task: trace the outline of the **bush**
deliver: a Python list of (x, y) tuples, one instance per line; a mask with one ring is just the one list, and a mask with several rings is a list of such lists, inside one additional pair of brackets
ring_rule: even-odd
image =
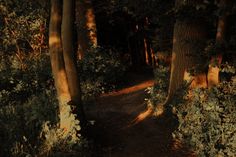
[(126, 67), (122, 62), (118, 52), (116, 50), (109, 48), (104, 48), (98, 47), (96, 48), (92, 48), (87, 52), (85, 54), (84, 58), (79, 63), (81, 78), (81, 86), (84, 99), (103, 93), (115, 88), (116, 86), (123, 78)]
[[(50, 67), (49, 62), (49, 56), (45, 56), (39, 59), (32, 59), (27, 64), (26, 62), (27, 68), (23, 70), (16, 68), (17, 61), (13, 64), (16, 64), (3, 69), (3, 66), (0, 70), (0, 75), (2, 76), (0, 82), (0, 96), (1, 100), (0, 113), (0, 129), (5, 138), (1, 140), (5, 143), (3, 150), (2, 148), (4, 154), (10, 154), (18, 156), (21, 156), (23, 152), (31, 154), (36, 153), (36, 146), (41, 142), (38, 138), (43, 125), (46, 121), (50, 121), (54, 124), (57, 120), (57, 102), (54, 89), (51, 83), (51, 75), (49, 74), (50, 70), (46, 67)], [(5, 62), (1, 60), (1, 66)]]
[(0, 51), (4, 51), (8, 54), (15, 53), (20, 51), (23, 52), (28, 53), (32, 51), (43, 52), (47, 47), (46, 29), (48, 21), (49, 13), (49, 3), (45, 1), (27, 1), (22, 2), (17, 0), (1, 0), (0, 5), (0, 30), (1, 34), (0, 41), (1, 44)]
[[(47, 31), (49, 15), (49, 1), (29, 1), (27, 0), (23, 3), (17, 0), (0, 0), (0, 7), (0, 77), (0, 141), (5, 144), (0, 146), (0, 156), (35, 156), (41, 153), (45, 153), (45, 157), (49, 151), (52, 156), (54, 152), (75, 151), (83, 156), (87, 153), (87, 145), (86, 140), (76, 136), (76, 142), (73, 142), (74, 134), (65, 139), (61, 139), (61, 131), (58, 125), (58, 104), (56, 97), (53, 80), (51, 74), (51, 68), (48, 50)], [(89, 97), (91, 94), (103, 92), (109, 88), (114, 87), (107, 84), (115, 84), (117, 76), (121, 76), (123, 71), (121, 63), (118, 59), (118, 55), (111, 50), (99, 48), (97, 49), (92, 49), (90, 53), (86, 54), (82, 64), (83, 65), (81, 78), (83, 82), (82, 87), (84, 93), (83, 97)]]
[(178, 117), (179, 121), (179, 125), (178, 129), (174, 132), (173, 136), (178, 139), (191, 148), (195, 151), (198, 156), (205, 157), (226, 156), (233, 157), (236, 153), (236, 127), (235, 129), (236, 121), (236, 98), (236, 82), (234, 81), (220, 83), (222, 84), (209, 90), (207, 89), (196, 89), (192, 91), (192, 95), (191, 100), (185, 96), (185, 101), (181, 103), (177, 103), (174, 107)]
[[(46, 54), (39, 55), (41, 56), (29, 58), (24, 60), (25, 69), (21, 69), (19, 65), (23, 63), (13, 57), (15, 56), (4, 56), (4, 60), (1, 60), (0, 73), (1, 76), (0, 81), (0, 97), (1, 101), (0, 108), (0, 129), (1, 141), (4, 142), (4, 146), (0, 146), (0, 154), (4, 154), (4, 156), (24, 156), (29, 155), (33, 156), (43, 152), (45, 157), (48, 153), (52, 155), (56, 152), (68, 152), (77, 150), (80, 153), (85, 153), (88, 148), (86, 140), (73, 136), (78, 134), (72, 131), (68, 138), (62, 138), (62, 131), (57, 123), (59, 122), (58, 115), (58, 104), (51, 74), (50, 63), (50, 57)], [(75, 120), (77, 126), (79, 127), (79, 123)], [(10, 62), (10, 60), (14, 60), (14, 62)]]
[(154, 70), (154, 83), (155, 83), (153, 87), (148, 87), (147, 90), (146, 90), (149, 95), (149, 97), (150, 98), (146, 99), (148, 105), (151, 107), (155, 109), (157, 104), (164, 102), (167, 96), (168, 92), (169, 79), (169, 75), (170, 69), (168, 65), (164, 64), (159, 64)]
[[(197, 156), (204, 157), (226, 156), (233, 157), (236, 153), (236, 114), (236, 87), (235, 66), (227, 63), (221, 65), (221, 80), (225, 80), (219, 85), (211, 89), (194, 89), (189, 96), (187, 85), (177, 91), (168, 107), (172, 107), (173, 111), (177, 116), (179, 123), (178, 129), (173, 133), (173, 137), (187, 146), (195, 152)], [(155, 79), (155, 85), (147, 90), (150, 96), (147, 100), (148, 104), (155, 108), (157, 104), (164, 102), (167, 96), (168, 86), (169, 70), (168, 66), (160, 65), (154, 69)]]
[(51, 74), (49, 54), (47, 56), (47, 42), (46, 38), (47, 34), (46, 28), (49, 10), (46, 2), (34, 1), (26, 1), (23, 3), (17, 0), (0, 1), (0, 32), (1, 34), (0, 41), (0, 98), (1, 102), (0, 107), (0, 141), (5, 144), (0, 146), (0, 156), (21, 156), (34, 155), (38, 153), (40, 144), (45, 140), (39, 136), (42, 129), (42, 125), (48, 121), (54, 124), (57, 122), (57, 102)]

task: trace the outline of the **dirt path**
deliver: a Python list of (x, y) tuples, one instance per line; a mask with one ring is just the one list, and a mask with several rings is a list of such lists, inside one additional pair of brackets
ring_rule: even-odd
[(146, 111), (145, 99), (147, 95), (145, 91), (146, 88), (153, 85), (153, 80), (147, 79), (143, 81), (135, 82), (132, 86), (125, 88), (119, 91), (103, 95), (96, 100), (96, 104), (90, 108), (92, 108), (91, 110), (87, 111), (89, 119), (95, 120), (95, 124), (93, 130), (94, 137), (96, 146), (99, 146), (98, 150), (94, 156), (97, 157), (167, 157), (184, 157), (189, 156), (187, 151), (183, 149), (176, 148), (175, 144), (172, 139), (171, 133), (176, 126), (176, 122), (172, 116), (165, 116), (157, 118), (149, 116), (144, 119), (136, 124), (131, 123), (137, 116)]

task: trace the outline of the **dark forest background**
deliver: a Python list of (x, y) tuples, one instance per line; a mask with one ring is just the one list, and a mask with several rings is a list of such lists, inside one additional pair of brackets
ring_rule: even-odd
[[(74, 58), (78, 72), (77, 76), (80, 80), (81, 98), (84, 108), (94, 103), (101, 94), (119, 89), (128, 84), (129, 80), (129, 73), (135, 72), (140, 73), (144, 71), (154, 74), (155, 86), (148, 88), (149, 96), (147, 100), (147, 106), (152, 107), (154, 114), (162, 104), (167, 111), (175, 115), (179, 126), (173, 133), (173, 138), (179, 140), (193, 150), (196, 156), (226, 156), (233, 157), (236, 153), (236, 87), (235, 67), (236, 63), (236, 6), (233, 0), (152, 0), (105, 0), (101, 1), (93, 0), (74, 1), (73, 40), (70, 44), (74, 46)], [(0, 0), (0, 142), (0, 156), (52, 156), (58, 152), (67, 152), (76, 151), (78, 156), (94, 156), (95, 149), (92, 139), (88, 138), (86, 132), (91, 132), (89, 124), (81, 125), (76, 123), (78, 119), (82, 122), (81, 117), (72, 120), (75, 128), (79, 127), (78, 132), (71, 132), (65, 139), (58, 125), (60, 120), (59, 116), (58, 93), (52, 73), (49, 44), (50, 18), (52, 14), (50, 1), (42, 0)], [(180, 80), (176, 74), (182, 73), (181, 68), (185, 68), (195, 79), (204, 74), (204, 79), (191, 86), (191, 80)], [(186, 50), (188, 58), (182, 57), (178, 63), (173, 62), (173, 55), (177, 50), (179, 58)], [(208, 74), (213, 66), (217, 72), (212, 77)], [(174, 74), (173, 66), (177, 69)], [(204, 35), (200, 35), (204, 28)], [(205, 80), (206, 86), (202, 84)], [(67, 112), (72, 112), (69, 108)]]

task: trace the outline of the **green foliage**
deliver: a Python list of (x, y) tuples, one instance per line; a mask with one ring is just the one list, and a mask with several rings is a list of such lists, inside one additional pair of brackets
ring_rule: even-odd
[(52, 154), (56, 152), (66, 152), (74, 150), (83, 151), (80, 149), (86, 145), (85, 140), (81, 140), (77, 132), (80, 128), (79, 122), (71, 112), (70, 106), (66, 105), (64, 118), (72, 123), (73, 128), (70, 128), (70, 130), (66, 137), (64, 135), (58, 124), (59, 120), (58, 112), (59, 108), (51, 75), (50, 62), (50, 57), (46, 54), (42, 54), (42, 55), (24, 59), (24, 69), (21, 68), (22, 62), (12, 56), (6, 56), (2, 57), (0, 69), (0, 97), (1, 101), (0, 110), (0, 127), (1, 141), (5, 143), (1, 148), (0, 154), (12, 156), (17, 156), (36, 155), (40, 153), (47, 154)]
[(0, 96), (1, 103), (0, 108), (0, 126), (1, 142), (5, 144), (0, 146), (0, 154), (4, 154), (4, 156), (24, 156), (37, 154), (38, 145), (43, 141), (39, 139), (39, 134), (42, 128), (42, 124), (49, 120), (54, 124), (57, 120), (57, 103), (51, 77), (49, 57), (45, 53), (47, 47), (45, 43), (46, 32), (45, 28), (48, 15), (47, 12), (47, 8), (37, 1), (25, 1), (23, 4), (21, 1), (13, 0), (0, 0), (0, 31), (1, 35), (0, 40)]
[[(124, 48), (126, 52), (129, 52), (126, 38), (130, 39), (133, 35), (138, 34), (143, 36), (150, 41), (155, 52), (158, 51), (168, 51), (171, 49), (174, 23), (173, 9), (175, 1), (173, 0), (141, 0), (137, 1), (129, 0), (116, 0), (118, 1), (110, 0), (106, 0), (102, 1), (94, 1), (94, 8), (97, 14), (103, 16), (97, 16), (97, 26), (102, 28), (100, 31), (105, 27), (104, 24), (108, 28), (103, 30), (105, 35), (109, 31), (119, 29), (121, 30), (121, 34), (119, 31), (118, 33), (123, 36), (122, 41), (117, 40), (113, 41), (113, 37), (115, 39), (117, 35), (117, 31), (112, 33), (112, 36), (110, 36), (109, 41), (105, 41), (106, 43), (110, 43), (114, 42), (114, 46), (118, 46), (119, 49)], [(135, 32), (136, 26), (138, 26), (138, 30), (139, 31)]]
[[(193, 90), (190, 96), (188, 92), (188, 86), (179, 89), (176, 93), (170, 104), (178, 118), (179, 126), (177, 130), (173, 133), (173, 137), (183, 142), (183, 144), (194, 150), (198, 156), (208, 157), (206, 156), (214, 157), (218, 155), (221, 156), (234, 156), (236, 148), (236, 132), (235, 128), (236, 122), (235, 120), (236, 116), (235, 98), (236, 94), (235, 63), (231, 64), (227, 63), (220, 66), (222, 83), (218, 86), (211, 89), (197, 89)], [(155, 86), (147, 90), (151, 97), (146, 100), (147, 104), (153, 106), (155, 109), (155, 105), (164, 102), (167, 96), (168, 86), (169, 70), (168, 66), (160, 65), (154, 70), (155, 76)]]
[(107, 49), (99, 47), (95, 48), (93, 48), (87, 52), (86, 53), (82, 61), (79, 63), (80, 67), (81, 81), (81, 85), (83, 96), (85, 99), (105, 92), (115, 88), (115, 85), (123, 79), (124, 78), (122, 78), (126, 69), (125, 65), (122, 62), (119, 55), (115, 50), (111, 49)]
[(147, 93), (149, 94), (149, 98), (147, 99), (146, 100), (148, 105), (149, 105), (154, 108), (155, 108), (157, 104), (164, 102), (166, 98), (168, 93), (167, 94), (169, 82), (169, 74), (170, 70), (169, 66), (159, 64), (154, 70), (155, 85), (152, 87), (147, 88)]
[[(190, 20), (198, 18), (199, 20), (203, 20), (211, 22), (214, 22), (209, 20), (215, 18), (217, 10), (217, 8), (215, 2), (211, 0), (191, 0), (185, 1), (187, 0), (181, 0), (183, 1), (178, 1), (178, 2), (175, 6), (174, 11), (176, 18), (178, 18), (180, 20), (186, 20), (186, 19)], [(211, 17), (213, 18), (210, 18)]]
[[(33, 1), (27, 0), (23, 2), (16, 0), (0, 0), (0, 77), (0, 141), (5, 144), (0, 146), (0, 156), (35, 156), (43, 153), (43, 156), (51, 155), (58, 151), (69, 151), (76, 146), (78, 151), (85, 142), (76, 134), (80, 123), (74, 119), (73, 123), (77, 130), (70, 131), (67, 137), (62, 137), (63, 133), (58, 124), (59, 118), (58, 114), (59, 106), (56, 97), (51, 71), (50, 58), (48, 52), (47, 39), (47, 23), (49, 14), (48, 1)], [(70, 119), (72, 117), (70, 113)]]
[[(125, 0), (123, 4), (123, 10), (132, 17), (137, 24), (142, 25), (138, 28), (141, 29), (145, 33), (147, 38), (151, 41), (153, 50), (156, 51), (168, 51), (171, 49), (173, 32), (174, 20), (173, 12), (174, 6), (175, 1), (173, 0), (138, 0), (140, 1)], [(144, 25), (146, 19), (148, 24)]]
[(40, 151), (40, 155), (46, 156), (44, 155), (48, 154), (46, 155), (52, 155), (56, 153), (54, 152), (59, 152), (68, 153), (73, 151), (77, 151), (77, 154), (85, 150), (81, 150), (82, 147), (88, 147), (87, 145), (87, 141), (84, 139), (79, 135), (78, 136), (78, 132), (80, 129), (79, 121), (75, 119), (75, 115), (70, 114), (72, 115), (68, 116), (70, 117), (70, 119), (66, 119), (72, 124), (70, 129), (66, 134), (64, 130), (60, 128), (59, 124), (55, 125), (51, 125), (51, 123), (49, 121), (45, 122), (42, 126), (42, 130), (41, 135), (40, 133), (41, 138), (45, 138), (43, 141), (43, 142), (39, 149)]
[(31, 59), (27, 62), (25, 62), (26, 68), (23, 70), (19, 68), (21, 64), (17, 59), (12, 64), (10, 61), (14, 56), (10, 56), (8, 59), (6, 55), (1, 62), (0, 76), (1, 74), (0, 83), (0, 95), (1, 99), (0, 114), (0, 129), (4, 136), (3, 140), (5, 144), (2, 150), (4, 154), (11, 154), (15, 156), (20, 156), (26, 154), (24, 153), (31, 154), (37, 153), (36, 148), (40, 141), (38, 138), (43, 122), (50, 121), (54, 124), (57, 120), (57, 103), (55, 93), (52, 87), (51, 82), (51, 74), (49, 74), (50, 71), (49, 56), (44, 56), (37, 58)]
[[(236, 48), (236, 43), (235, 45), (236, 41), (236, 24), (235, 22), (231, 22), (229, 28), (228, 27), (228, 32), (230, 32), (229, 40), (227, 42), (228, 45), (226, 46), (228, 46), (230, 50), (235, 50)], [(236, 15), (236, 6), (234, 3), (235, 11), (234, 9), (234, 14), (233, 14), (229, 17), (229, 21), (235, 21), (232, 19), (235, 19)]]
[(220, 85), (209, 90), (207, 89), (197, 89), (193, 90), (191, 96), (191, 100), (186, 94), (184, 98), (185, 101), (181, 103), (175, 103), (174, 107), (179, 120), (179, 125), (178, 129), (174, 132), (173, 136), (178, 139), (182, 141), (195, 151), (198, 156), (208, 156), (212, 157), (219, 156), (226, 156), (233, 157), (236, 153), (236, 127), (235, 129), (236, 121), (236, 98), (235, 100), (236, 92), (236, 85), (234, 81), (229, 82), (224, 82), (220, 84)]
[[(47, 10), (48, 5), (45, 1), (45, 3), (37, 1), (32, 1), (23, 3), (17, 0), (1, 0), (0, 5), (0, 24), (1, 22), (0, 29), (1, 35), (0, 40), (1, 44), (1, 48), (3, 51), (7, 51), (7, 53), (12, 53), (17, 47), (25, 51), (23, 52), (29, 51), (33, 51), (29, 49), (32, 49), (35, 51), (41, 51), (47, 47), (45, 43), (47, 42), (46, 37), (46, 28), (48, 16), (48, 8)], [(23, 44), (18, 41), (24, 41)]]

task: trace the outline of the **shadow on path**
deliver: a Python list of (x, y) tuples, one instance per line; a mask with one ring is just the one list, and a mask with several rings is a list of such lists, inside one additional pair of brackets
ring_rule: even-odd
[(92, 134), (95, 144), (98, 148), (94, 157), (184, 157), (191, 156), (191, 153), (172, 140), (172, 132), (177, 126), (176, 119), (171, 115), (166, 115), (157, 118), (150, 116), (135, 125), (130, 125), (133, 120), (141, 113), (147, 110), (145, 102), (147, 95), (145, 91), (146, 87), (153, 86), (153, 80), (148, 79), (147, 81), (136, 82), (136, 84), (116, 92), (105, 94), (98, 98), (95, 104), (87, 110), (88, 119), (95, 120), (95, 124), (92, 128)]

